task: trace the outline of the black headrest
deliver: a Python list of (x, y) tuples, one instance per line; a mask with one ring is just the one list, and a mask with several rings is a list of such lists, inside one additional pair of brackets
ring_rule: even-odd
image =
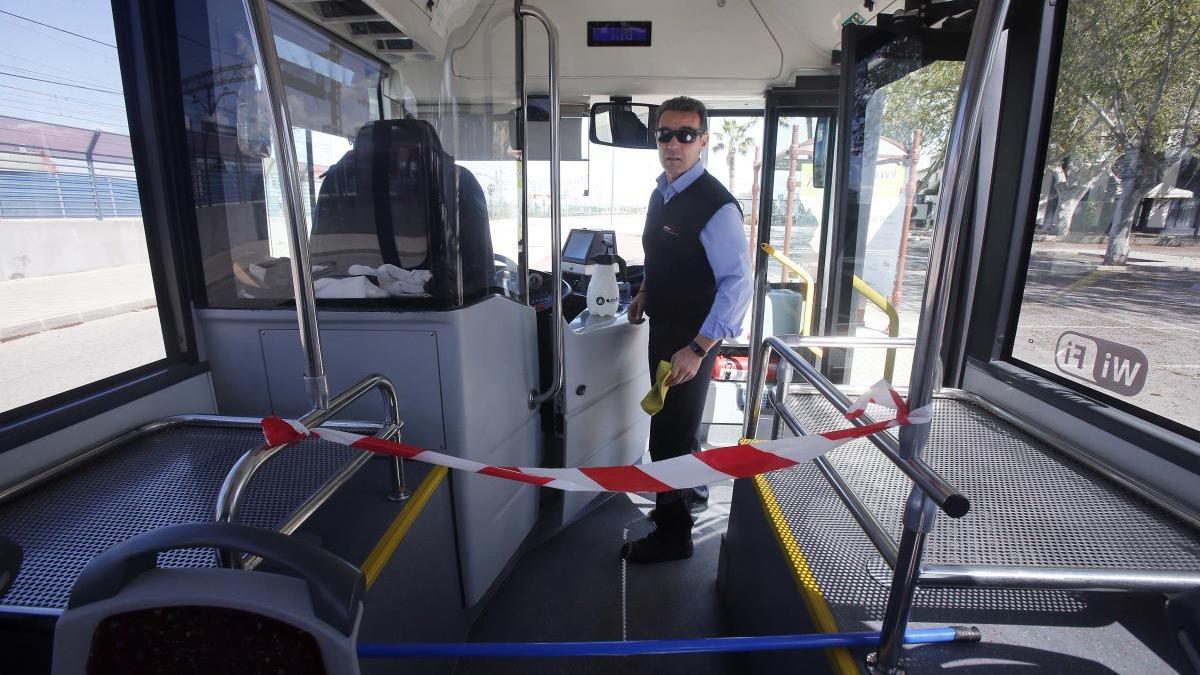
[(485, 196), (477, 180), (444, 151), (436, 131), (428, 122), (413, 119), (376, 121), (360, 129), (352, 149), (329, 169), (322, 184), (314, 218), (312, 249), (314, 263), (334, 262), (342, 272), (351, 264), (391, 264), (407, 269), (428, 269), (434, 274), (429, 291), (439, 304), (453, 306), (487, 291), (492, 283), (492, 251)]

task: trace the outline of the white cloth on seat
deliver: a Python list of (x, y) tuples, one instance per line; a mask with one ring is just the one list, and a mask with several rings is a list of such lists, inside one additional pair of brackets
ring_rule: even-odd
[[(433, 277), (430, 270), (406, 270), (390, 264), (385, 264), (376, 269), (363, 265), (351, 265), (348, 270), (351, 276), (339, 278), (329, 277), (315, 279), (314, 283), (316, 298), (335, 299), (370, 299), (394, 297), (430, 296), (426, 291), (426, 284)], [(374, 277), (374, 283), (369, 277)]]
[(378, 282), (378, 287), (384, 290), (389, 296), (427, 296), (426, 287), (428, 282), (432, 277), (432, 272), (428, 270), (407, 270), (391, 264), (385, 264), (376, 269), (362, 265), (352, 265), (347, 271), (353, 276), (375, 276)]
[(374, 284), (363, 275), (343, 278), (324, 278), (313, 280), (316, 298), (339, 299), (384, 298), (389, 297), (388, 293)]

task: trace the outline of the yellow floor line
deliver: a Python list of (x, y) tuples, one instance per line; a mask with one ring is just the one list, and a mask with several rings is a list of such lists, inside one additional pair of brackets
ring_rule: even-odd
[[(825, 633), (839, 632), (839, 627), (807, 561), (800, 548), (764, 476), (760, 475), (754, 479), (760, 498), (778, 542), (791, 565), (794, 578), (812, 620), (819, 631)], [(848, 650), (844, 648), (825, 649), (834, 672), (843, 675), (858, 675), (860, 670)]]
[(366, 578), (366, 588), (370, 589), (434, 493), (448, 473), (448, 468), (436, 465), (426, 476), (411, 496), (387, 530), (363, 563), (362, 569)]

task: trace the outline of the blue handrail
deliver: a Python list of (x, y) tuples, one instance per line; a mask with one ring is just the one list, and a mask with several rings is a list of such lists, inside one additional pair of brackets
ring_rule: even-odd
[[(547, 643), (448, 643), (358, 644), (358, 656), (365, 659), (404, 658), (480, 658), (620, 656), (783, 650), (800, 650), (845, 647), (878, 647), (881, 634), (877, 631), (750, 637), (727, 637), (688, 639)], [(912, 628), (905, 633), (905, 644), (921, 644), (979, 640), (979, 629), (959, 626), (931, 628)]]

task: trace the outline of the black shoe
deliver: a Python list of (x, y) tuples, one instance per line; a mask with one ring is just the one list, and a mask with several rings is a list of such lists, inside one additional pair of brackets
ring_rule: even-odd
[(656, 530), (648, 536), (632, 542), (625, 543), (621, 550), (620, 557), (631, 563), (640, 564), (649, 564), (690, 558), (693, 554), (693, 546), (690, 530), (683, 537), (677, 536), (663, 536)]

